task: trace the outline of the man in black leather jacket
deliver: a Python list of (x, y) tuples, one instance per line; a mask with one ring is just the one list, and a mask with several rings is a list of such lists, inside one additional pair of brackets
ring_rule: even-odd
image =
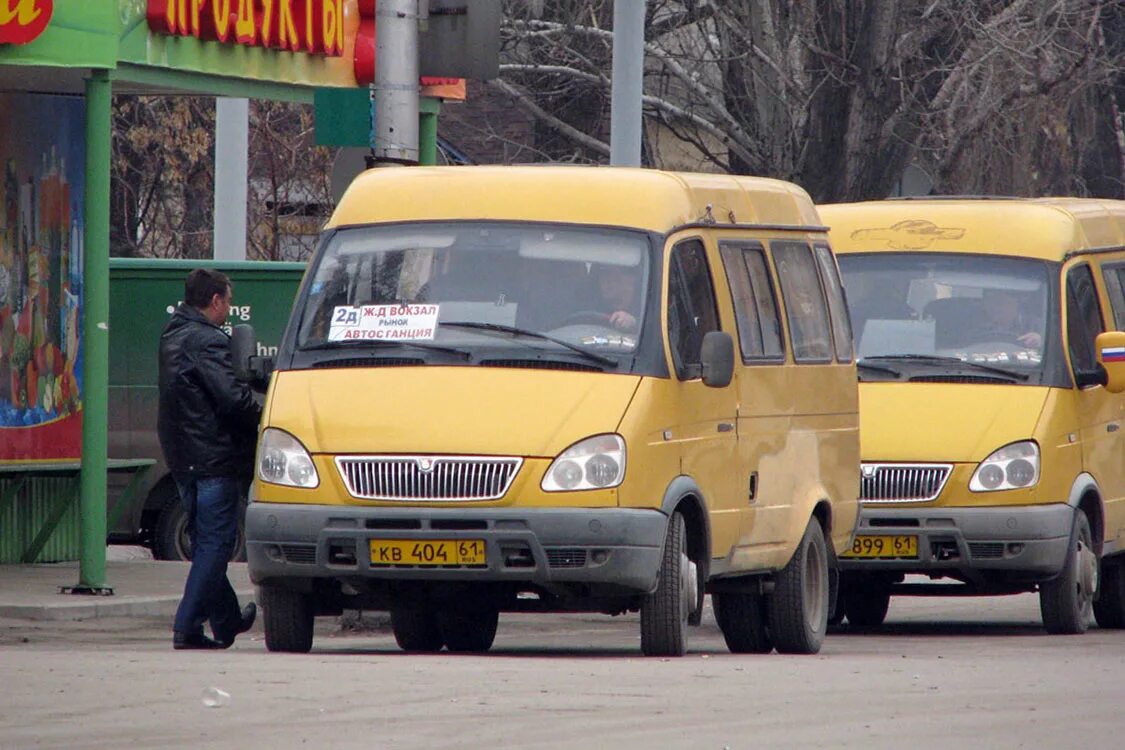
[[(228, 317), (232, 299), (232, 286), (225, 274), (201, 268), (190, 273), (185, 284), (185, 296), (161, 335), (159, 351), (159, 399), (158, 434), (164, 455), (187, 513), (192, 549), (192, 562), (174, 624), (173, 646), (177, 649), (225, 648), (253, 625), (257, 609), (253, 601), (241, 610), (227, 575), (227, 565), (237, 541), (237, 522), (243, 481), (252, 474), (254, 445), (261, 410), (248, 385), (235, 379), (228, 336), (221, 327)], [(213, 639), (203, 633), (203, 622), (210, 621)]]

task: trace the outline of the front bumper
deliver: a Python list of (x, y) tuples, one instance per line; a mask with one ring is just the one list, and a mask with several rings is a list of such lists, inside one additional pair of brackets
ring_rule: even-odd
[[(668, 517), (656, 510), (608, 508), (583, 509), (458, 508), (454, 509), (329, 506), (254, 502), (248, 507), (246, 517), (247, 559), (251, 580), (259, 585), (282, 579), (359, 578), (425, 581), (526, 581), (545, 586), (555, 583), (609, 584), (640, 592), (655, 590)], [(484, 539), (488, 564), (482, 567), (372, 566), (368, 552), (371, 538), (418, 540)]]
[(918, 537), (918, 559), (872, 559), (839, 557), (841, 571), (889, 571), (909, 573), (960, 572), (968, 579), (976, 572), (1004, 571), (1044, 578), (1052, 577), (1063, 568), (1069, 546), (1075, 508), (1060, 503), (1048, 505), (976, 508), (972, 507), (933, 507), (909, 508), (866, 505), (861, 508), (855, 538), (873, 535), (913, 535)]

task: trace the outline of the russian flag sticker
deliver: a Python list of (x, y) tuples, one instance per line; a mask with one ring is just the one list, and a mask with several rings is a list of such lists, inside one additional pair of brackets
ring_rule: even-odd
[(1109, 347), (1101, 349), (1101, 357), (1103, 362), (1114, 362), (1125, 361), (1125, 346), (1121, 347)]

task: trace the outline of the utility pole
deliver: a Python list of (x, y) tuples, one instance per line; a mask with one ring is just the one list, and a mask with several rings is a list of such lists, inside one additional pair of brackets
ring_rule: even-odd
[(639, 167), (641, 163), (642, 107), (643, 88), (645, 0), (614, 0), (613, 39), (610, 158), (611, 165)]
[(213, 258), (217, 260), (245, 260), (247, 245), (249, 103), (247, 99), (219, 97), (216, 102), (215, 153), (215, 176)]
[(372, 151), (374, 166), (415, 165), (419, 162), (419, 24), (421, 17), (419, 9), (428, 7), (428, 0), (378, 0), (376, 8), (376, 42), (374, 88), (375, 131)]

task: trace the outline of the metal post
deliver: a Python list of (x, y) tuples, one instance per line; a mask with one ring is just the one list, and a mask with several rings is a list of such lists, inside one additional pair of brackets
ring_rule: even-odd
[(80, 478), (80, 581), (73, 593), (112, 594), (105, 580), (106, 558), (106, 511), (109, 327), (109, 204), (111, 160), (112, 86), (107, 70), (93, 70), (85, 85), (86, 113), (85, 213), (83, 287), (83, 342), (84, 354), (83, 381), (82, 456)]
[(611, 165), (640, 167), (641, 163), (642, 103), (643, 87), (645, 0), (614, 0), (613, 39), (610, 158)]
[(419, 164), (428, 166), (437, 164), (437, 143), (438, 115), (441, 105), (431, 99), (423, 103), (419, 116)]
[(213, 257), (217, 260), (245, 260), (247, 244), (248, 154), (249, 146), (249, 103), (246, 98), (216, 98), (215, 155), (215, 179)]
[(379, 0), (376, 7), (376, 47), (374, 101), (376, 115), (373, 154), (375, 166), (413, 165), (419, 162), (419, 70), (418, 47), (419, 0)]

